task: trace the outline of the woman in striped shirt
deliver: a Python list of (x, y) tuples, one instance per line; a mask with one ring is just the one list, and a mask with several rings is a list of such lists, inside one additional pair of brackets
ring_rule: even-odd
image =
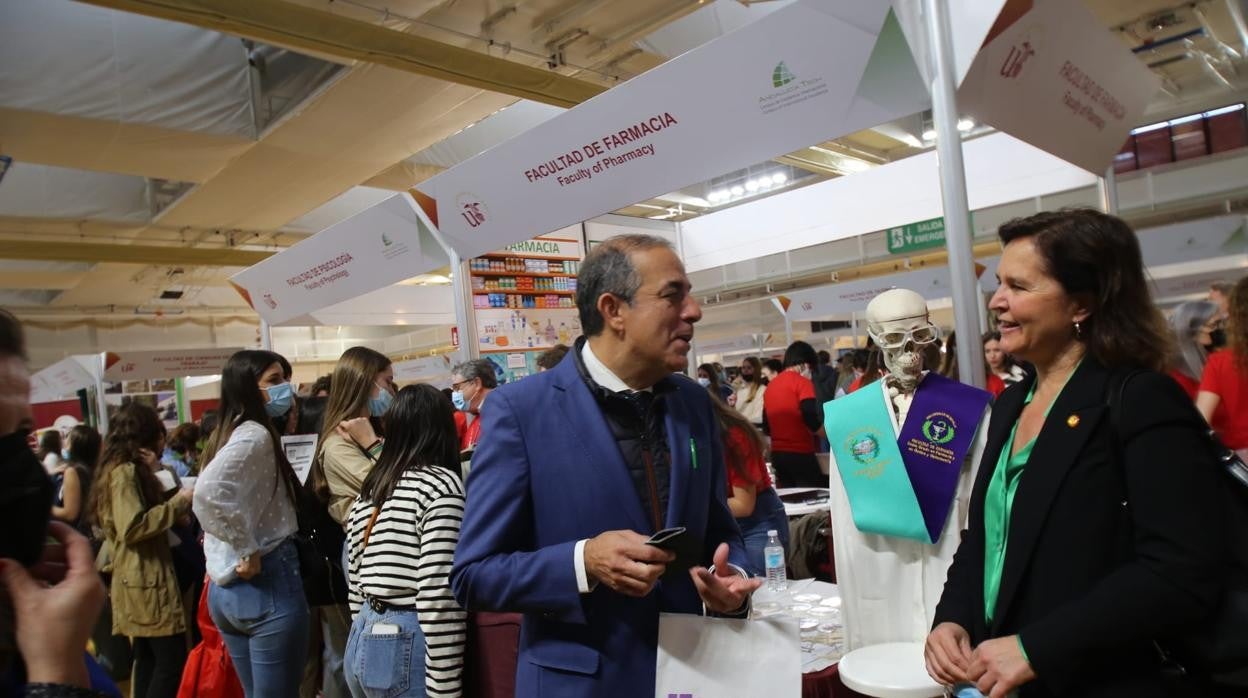
[(385, 448), (365, 481), (348, 515), (348, 539), (350, 603), (354, 619), (348, 639), (345, 671), (348, 685), (355, 698), (379, 696), (461, 696), (467, 616), (453, 598), (448, 579), (463, 516), (464, 490), (458, 474), (459, 454), (451, 406), (440, 391), (426, 384), (402, 388), (385, 415), (388, 436)]

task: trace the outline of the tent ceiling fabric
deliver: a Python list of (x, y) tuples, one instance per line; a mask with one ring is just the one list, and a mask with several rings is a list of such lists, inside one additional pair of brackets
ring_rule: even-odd
[(140, 177), (46, 166), (17, 161), (7, 172), (0, 190), (0, 216), (62, 218), (100, 218), (117, 221), (146, 221), (149, 217), (149, 210), (146, 180)]

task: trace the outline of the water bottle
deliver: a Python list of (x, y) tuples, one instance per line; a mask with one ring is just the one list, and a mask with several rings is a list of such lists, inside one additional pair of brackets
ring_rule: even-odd
[(768, 591), (779, 592), (786, 590), (787, 584), (784, 547), (780, 544), (777, 530), (769, 530), (767, 544), (764, 549), (764, 554), (766, 573)]

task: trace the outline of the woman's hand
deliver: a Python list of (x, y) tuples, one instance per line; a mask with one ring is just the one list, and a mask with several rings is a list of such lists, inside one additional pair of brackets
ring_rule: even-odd
[(968, 672), (971, 664), (972, 654), (968, 632), (960, 625), (950, 622), (945, 622), (936, 626), (927, 637), (924, 654), (928, 673), (937, 682), (947, 686), (970, 680)]
[(982, 642), (972, 653), (969, 671), (969, 680), (976, 683), (980, 691), (990, 698), (1003, 698), (1012, 690), (1035, 679), (1036, 675), (1029, 662), (1024, 656), (1018, 636), (1014, 635)]
[(337, 433), (344, 438), (352, 440), (362, 448), (368, 448), (378, 439), (369, 419), (364, 417), (341, 421), (336, 429)]
[(84, 654), (91, 631), (104, 601), (105, 592), (94, 566), (94, 556), (88, 540), (64, 523), (52, 522), (47, 531), (61, 543), (47, 546), (42, 560), (28, 571), (14, 560), (4, 560), (0, 569), (4, 587), (11, 598), (16, 619), (16, 640), (27, 669), (29, 682), (67, 684), (85, 688), (89, 686)]
[(256, 553), (243, 558), (236, 566), (235, 571), (243, 580), (249, 580), (257, 575), (261, 572), (261, 558)]
[(140, 448), (137, 453), (139, 464), (146, 466), (150, 470), (155, 471), (161, 468), (160, 458), (155, 452), (150, 449)]

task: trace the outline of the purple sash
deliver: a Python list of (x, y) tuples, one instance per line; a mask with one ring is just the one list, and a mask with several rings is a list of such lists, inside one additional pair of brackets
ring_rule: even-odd
[(898, 443), (909, 478), (924, 517), (932, 544), (938, 541), (953, 502), (962, 465), (975, 436), (986, 407), (991, 399), (990, 393), (929, 372), (918, 386), (898, 438)]

